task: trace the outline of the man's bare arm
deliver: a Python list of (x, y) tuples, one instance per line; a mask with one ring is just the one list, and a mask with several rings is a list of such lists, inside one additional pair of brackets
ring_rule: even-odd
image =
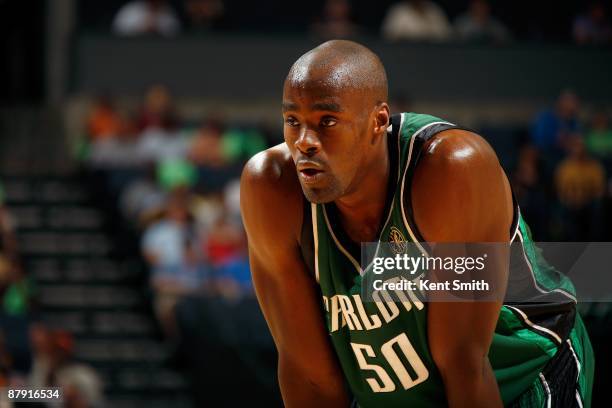
[(301, 192), (292, 162), (288, 163), (282, 148), (277, 146), (252, 158), (246, 165), (241, 178), (241, 209), (249, 243), (250, 264), (257, 297), (275, 342), (279, 355), (278, 376), (284, 402), (286, 407), (348, 407), (348, 397), (344, 386), (343, 377), (330, 343), (321, 312), (321, 303), (314, 279), (307, 271), (299, 249), (299, 236), (301, 229), (303, 208)]
[[(430, 242), (451, 243), (509, 242), (513, 211), (509, 184), (493, 150), (483, 139), (473, 133), (457, 130), (451, 130), (442, 133), (429, 142), (422, 160), (416, 170), (412, 187), (412, 201), (416, 222), (425, 239)], [(428, 306), (428, 339), (432, 356), (442, 375), (450, 407), (501, 407), (502, 403), (497, 382), (487, 357), (502, 304), (501, 300), (489, 302), (430, 302)], [(508, 270), (508, 247), (498, 247), (489, 254), (487, 265), (497, 280), (505, 286)]]

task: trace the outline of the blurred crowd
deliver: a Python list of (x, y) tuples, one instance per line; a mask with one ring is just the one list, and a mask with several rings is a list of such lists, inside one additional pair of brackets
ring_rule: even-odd
[(248, 158), (268, 145), (267, 134), (250, 124), (225, 123), (221, 118), (207, 118), (201, 122), (182, 119), (175, 109), (172, 96), (163, 85), (153, 85), (145, 94), (141, 103), (132, 109), (118, 109), (109, 97), (100, 97), (93, 106), (86, 121), (86, 142), (81, 150), (82, 159), (93, 175), (111, 211), (117, 212), (125, 223), (141, 240), (140, 251), (149, 269), (155, 314), (168, 338), (176, 337), (175, 307), (183, 299), (201, 294), (220, 295), (232, 300), (252, 295), (245, 238), (240, 218), (239, 199), (239, 177), (243, 164)]
[[(280, 137), (259, 124), (227, 121), (217, 114), (195, 119), (182, 116), (177, 110), (171, 92), (162, 85), (152, 85), (135, 105), (122, 105), (109, 96), (102, 96), (95, 100), (84, 123), (85, 134), (78, 152), (95, 201), (115, 221), (113, 236), (120, 240), (117, 244), (130, 256), (137, 252), (147, 272), (151, 308), (171, 355), (167, 364), (182, 371), (191, 385), (191, 395), (198, 406), (208, 403), (213, 393), (240, 400), (241, 395), (231, 395), (231, 385), (237, 381), (246, 384), (251, 393), (264, 401), (276, 398), (273, 346), (255, 298), (250, 274), (246, 238), (240, 217), (239, 179), (244, 163), (254, 154), (277, 142)], [(212, 367), (203, 374), (202, 367)]]
[[(181, 122), (173, 108), (170, 95), (162, 85), (150, 87), (137, 114), (129, 116), (115, 108), (107, 98), (101, 97), (92, 109), (87, 123), (89, 143), (87, 160), (93, 167), (114, 169), (111, 182), (119, 185), (121, 210), (126, 220), (136, 220), (143, 233), (143, 252), (160, 277), (165, 273), (160, 265), (183, 264), (181, 271), (198, 264), (194, 254), (205, 254), (202, 263), (217, 266), (244, 253), (244, 239), (240, 225), (237, 178), (244, 161), (257, 152), (281, 140), (280, 136), (252, 124), (224, 123), (219, 119), (206, 119), (203, 124), (193, 127)], [(510, 173), (515, 193), (524, 214), (532, 225), (536, 239), (570, 241), (606, 239), (607, 203), (612, 187), (612, 136), (608, 112), (602, 108), (584, 110), (578, 96), (570, 90), (563, 90), (553, 105), (536, 114), (528, 131), (529, 138), (518, 138), (519, 156), (510, 161), (514, 167), (505, 169)], [(169, 236), (180, 242), (196, 246), (179, 251), (168, 245)], [(395, 109), (405, 108), (401, 96), (392, 102)], [(197, 268), (189, 276), (205, 276)], [(184, 231), (170, 226), (185, 224)], [(499, 151), (501, 157), (512, 153)], [(220, 246), (219, 240), (231, 241)]]
[(612, 181), (612, 131), (609, 120), (609, 112), (598, 107), (588, 115), (584, 114), (579, 97), (570, 90), (563, 90), (553, 106), (538, 113), (531, 125), (529, 142), (520, 149), (512, 179), (514, 192), (537, 241), (599, 241), (610, 240)]
[(35, 282), (26, 272), (21, 259), (16, 231), (17, 221), (6, 206), (4, 191), (0, 183), (0, 387), (28, 387), (38, 389), (52, 387), (61, 387), (63, 391), (64, 406), (70, 408), (103, 407), (103, 384), (97, 373), (89, 366), (75, 359), (74, 339), (69, 332), (55, 328), (41, 320), (38, 315), (37, 292)]
[[(435, 41), (439, 42), (458, 41), (473, 43), (500, 44), (507, 43), (515, 39), (537, 40), (550, 37), (557, 41), (560, 33), (547, 31), (549, 27), (542, 19), (557, 18), (557, 12), (566, 12), (566, 28), (560, 37), (578, 44), (610, 44), (612, 40), (612, 27), (609, 17), (609, 7), (602, 1), (590, 1), (552, 10), (534, 5), (529, 8), (514, 6), (509, 2), (491, 2), (487, 0), (469, 0), (461, 2), (418, 0), (385, 1), (381, 5), (382, 14), (376, 19), (378, 9), (372, 12), (370, 3), (358, 0), (325, 0), (313, 2), (300, 8), (300, 16), (292, 16), (272, 5), (259, 5), (260, 11), (254, 14), (247, 2), (229, 2), (225, 0), (131, 0), (119, 5), (112, 18), (112, 31), (118, 35), (129, 36), (152, 34), (170, 36), (185, 32), (193, 33), (229, 30), (238, 31), (248, 26), (249, 15), (256, 20), (269, 14), (278, 18), (269, 21), (268, 27), (282, 29), (291, 25), (291, 30), (309, 31), (319, 38), (344, 38), (377, 33), (389, 41)], [(290, 24), (286, 17), (293, 17)]]
[[(186, 350), (196, 378), (202, 377), (197, 368), (210, 363), (210, 353), (198, 354), (198, 343), (209, 341), (209, 348), (225, 344), (235, 333), (216, 342), (213, 331), (203, 329), (203, 320), (220, 332), (228, 329), (228, 321), (239, 321), (241, 334), (251, 324), (249, 342), (266, 331), (262, 317), (248, 314), (257, 312), (249, 269), (246, 241), (239, 210), (239, 176), (245, 161), (256, 153), (282, 140), (280, 129), (213, 115), (198, 119), (183, 117), (167, 87), (157, 84), (150, 87), (135, 105), (124, 104), (107, 94), (94, 99), (83, 122), (84, 135), (77, 151), (97, 203), (115, 222), (121, 246), (138, 251), (147, 270), (152, 309), (168, 344), (188, 343)], [(503, 163), (512, 163), (506, 168), (516, 197), (536, 241), (608, 241), (612, 239), (612, 130), (609, 111), (583, 103), (571, 89), (561, 91), (554, 103), (535, 114), (529, 127), (524, 127), (525, 137), (509, 136), (517, 146), (516, 153), (496, 149)], [(90, 367), (75, 360), (71, 334), (46, 325), (37, 319), (36, 286), (22, 267), (16, 230), (18, 222), (5, 205), (3, 191), (0, 187), (0, 384), (64, 385), (70, 392), (74, 406), (94, 406), (101, 401), (102, 387), (100, 379)], [(410, 110), (410, 99), (405, 95), (397, 95), (392, 102), (393, 112)], [(266, 349), (268, 338), (261, 336), (261, 349)], [(482, 128), (481, 133), (486, 139), (493, 135)], [(216, 355), (229, 358), (220, 347)], [(217, 316), (227, 316), (233, 318), (222, 322)], [(220, 386), (224, 377), (217, 375)]]

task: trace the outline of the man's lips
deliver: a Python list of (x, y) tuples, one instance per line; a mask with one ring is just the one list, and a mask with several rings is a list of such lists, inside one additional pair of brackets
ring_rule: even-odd
[(296, 164), (297, 170), (300, 171), (304, 170), (311, 169), (322, 171), (323, 170), (323, 166), (319, 163), (315, 161), (309, 160), (299, 160)]
[(320, 170), (307, 168), (307, 169), (300, 170), (300, 173), (304, 174), (306, 176), (313, 176), (317, 174), (323, 172)]
[(323, 171), (312, 169), (305, 169), (300, 171), (299, 172), (299, 176), (304, 184), (314, 184), (319, 182), (323, 176)]
[(321, 165), (315, 162), (305, 161), (297, 163), (297, 168), (299, 176), (304, 183), (310, 184), (318, 182), (322, 176), (324, 172)]

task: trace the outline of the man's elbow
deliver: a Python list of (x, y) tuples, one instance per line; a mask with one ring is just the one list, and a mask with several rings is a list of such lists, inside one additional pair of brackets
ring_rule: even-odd
[(503, 405), (500, 393), (495, 376), (487, 355), (482, 348), (469, 347), (457, 348), (446, 353), (436, 353), (434, 359), (439, 369), (444, 385), (449, 405), (453, 407), (502, 407)]
[(487, 353), (477, 349), (465, 349), (461, 350), (446, 350), (433, 354), (434, 361), (445, 383), (450, 382), (459, 382), (468, 389), (474, 387), (478, 388), (485, 378), (488, 370), (490, 370), (490, 365)]
[(343, 379), (338, 373), (328, 373), (322, 372), (320, 367), (310, 363), (306, 358), (299, 361), (279, 351), (278, 369), (279, 383), (283, 397), (286, 406), (291, 407), (311, 406), (318, 405), (323, 406), (346, 407), (349, 402)]

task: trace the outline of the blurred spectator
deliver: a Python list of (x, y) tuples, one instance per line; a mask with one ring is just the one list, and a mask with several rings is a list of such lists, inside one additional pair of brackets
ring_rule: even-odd
[(585, 140), (588, 152), (602, 159), (612, 159), (612, 130), (609, 125), (609, 120), (606, 112), (602, 110), (595, 113), (592, 120), (591, 127), (586, 136)]
[(168, 131), (175, 130), (179, 125), (178, 117), (174, 109), (172, 97), (170, 93), (164, 85), (157, 84), (150, 87), (146, 92), (143, 105), (137, 119), (137, 131), (144, 131), (150, 129), (162, 129)]
[(224, 5), (222, 0), (185, 0), (185, 9), (189, 24), (190, 31), (208, 31), (218, 28), (223, 19), (225, 11)]
[(247, 129), (235, 128), (224, 132), (222, 139), (222, 147), (224, 155), (232, 162), (236, 162), (245, 161), (257, 153), (266, 148), (265, 139), (258, 129), (252, 127)]
[(222, 127), (220, 123), (214, 120), (210, 120), (203, 125), (197, 132), (190, 145), (188, 155), (189, 159), (195, 164), (200, 167), (205, 166), (215, 168), (221, 167), (228, 164), (222, 149)]
[(42, 388), (48, 385), (49, 373), (51, 369), (55, 346), (52, 333), (46, 326), (40, 323), (33, 323), (29, 329), (29, 343), (31, 344), (33, 355), (33, 362), (28, 381), (29, 386)]
[(161, 85), (154, 85), (147, 91), (143, 105), (137, 119), (137, 128), (140, 132), (136, 155), (139, 159), (145, 162), (152, 161), (159, 162), (165, 160), (171, 160), (185, 157), (190, 142), (179, 131), (180, 122), (174, 108), (172, 97), (167, 88)]
[(0, 183), (0, 254), (4, 254), (4, 256), (11, 260), (15, 260), (17, 257), (17, 239), (15, 233), (16, 224), (15, 220), (4, 203), (4, 191)]
[(226, 209), (221, 216), (217, 219), (207, 237), (206, 250), (210, 264), (216, 267), (227, 263), (243, 255), (244, 241), (243, 232), (239, 226), (230, 222)]
[(165, 206), (167, 197), (166, 193), (159, 185), (157, 181), (157, 168), (156, 164), (151, 162), (146, 165), (143, 175), (126, 186), (121, 193), (119, 202), (122, 213), (125, 219), (137, 225), (144, 225), (153, 217), (161, 212)]
[(140, 159), (139, 165), (152, 161), (156, 162), (173, 161), (179, 161), (187, 155), (190, 143), (190, 139), (184, 134), (177, 131), (164, 131), (163, 129), (151, 128), (141, 134), (140, 138), (137, 145), (134, 159)]
[(598, 239), (601, 233), (601, 205), (600, 200), (605, 192), (606, 182), (604, 169), (600, 162), (588, 156), (582, 139), (578, 137), (573, 137), (568, 140), (569, 156), (559, 164), (555, 174), (555, 184), (561, 207), (561, 214), (559, 224), (563, 228), (562, 238), (573, 241), (590, 240)]
[(389, 8), (382, 24), (382, 33), (384, 38), (391, 41), (406, 40), (420, 40), (441, 41), (449, 39), (452, 33), (451, 27), (444, 11), (436, 4), (429, 0), (403, 0)]
[(491, 15), (490, 5), (487, 0), (471, 0), (468, 11), (458, 17), (455, 22), (455, 30), (460, 40), (474, 43), (497, 44), (506, 42), (510, 40), (510, 36), (506, 27), (498, 20)]
[(329, 39), (346, 38), (354, 36), (360, 31), (357, 25), (352, 21), (351, 12), (351, 5), (349, 0), (326, 0), (323, 7), (323, 12), (311, 28), (312, 33), (324, 39)]
[(115, 137), (109, 137), (95, 141), (88, 146), (88, 150), (84, 156), (89, 163), (95, 168), (106, 169), (131, 168), (140, 166), (143, 160), (140, 155), (138, 140), (138, 134), (129, 132), (131, 133), (122, 133)]
[(241, 226), (231, 222), (227, 209), (224, 209), (222, 214), (217, 220), (213, 226), (207, 237), (206, 248), (206, 252), (210, 263), (214, 270), (215, 283), (215, 287), (218, 293), (230, 299), (238, 299), (244, 296), (252, 293), (252, 287), (251, 278), (246, 248), (246, 240)]
[(74, 342), (72, 336), (64, 331), (52, 331), (40, 324), (33, 324), (30, 329), (30, 340), (34, 353), (34, 361), (28, 386), (34, 388), (61, 387), (63, 391), (64, 406), (78, 408), (94, 408), (104, 406), (103, 395), (103, 385), (101, 380), (93, 369), (87, 365), (74, 360)]
[(240, 180), (237, 178), (227, 183), (224, 190), (224, 203), (227, 210), (227, 214), (231, 221), (242, 225), (241, 213), (240, 208)]
[(175, 12), (165, 0), (133, 0), (123, 6), (117, 13), (113, 22), (113, 30), (116, 34), (128, 36), (147, 34), (156, 34), (168, 36), (178, 33), (181, 28), (179, 20)]
[(31, 362), (31, 354), (27, 340), (28, 324), (34, 302), (35, 289), (31, 280), (24, 276), (22, 269), (13, 261), (5, 257), (0, 253), (0, 334), (4, 335), (6, 350), (11, 357), (11, 376), (14, 380), (17, 376), (16, 373), (23, 375), (28, 372)]
[(25, 275), (20, 263), (15, 232), (15, 222), (4, 203), (4, 194), (0, 185), (0, 344), (0, 382), (5, 381), (21, 386), (19, 378), (29, 371), (31, 359), (30, 351), (27, 342), (27, 328), (29, 316), (34, 304), (35, 289), (32, 280)]
[(151, 268), (151, 280), (155, 295), (154, 304), (156, 314), (167, 336), (172, 339), (176, 334), (174, 311), (175, 305), (182, 297), (201, 290), (204, 282), (203, 261), (199, 255), (201, 247), (193, 221), (188, 209), (188, 193), (186, 189), (179, 188), (172, 192), (163, 218), (157, 222), (148, 227), (142, 239), (142, 249), (144, 257)]
[(109, 169), (114, 170), (108, 176), (116, 191), (120, 190), (139, 175), (134, 172), (150, 163), (156, 163), (164, 161), (181, 159), (185, 157), (190, 143), (188, 134), (180, 131), (180, 122), (174, 108), (172, 97), (167, 88), (162, 85), (154, 85), (147, 90), (141, 107), (133, 119), (121, 117), (128, 116), (113, 109), (109, 103), (103, 101), (95, 108), (90, 117), (88, 129), (93, 142), (87, 146), (88, 150), (84, 156), (92, 167), (96, 169)]
[[(220, 216), (222, 216), (224, 209), (222, 196), (217, 193), (214, 193), (205, 195), (195, 194), (192, 203), (191, 208), (197, 227), (203, 242), (205, 242), (207, 232), (211, 230)], [(203, 251), (205, 252), (205, 248), (203, 247)]]
[(3, 299), (6, 289), (10, 284), (12, 279), (13, 273), (12, 269), (13, 269), (12, 263), (7, 257), (0, 253), (0, 299)]
[(120, 115), (115, 109), (109, 96), (101, 96), (95, 103), (93, 108), (91, 111), (87, 120), (87, 132), (91, 140), (93, 141), (116, 137), (123, 131), (122, 122)]
[(217, 193), (222, 191), (227, 182), (239, 176), (242, 165), (242, 160), (251, 156), (266, 147), (262, 136), (257, 131), (251, 130), (232, 129), (225, 131), (221, 123), (216, 120), (208, 120), (198, 131), (191, 142), (188, 157), (197, 167), (198, 175), (198, 191), (205, 193)]
[(2, 300), (2, 311), (5, 315), (12, 316), (20, 316), (25, 317), (33, 305), (36, 290), (33, 281), (23, 273), (23, 269), (14, 261), (4, 258), (0, 255), (0, 266), (2, 277), (0, 277), (0, 293)]
[(573, 38), (575, 43), (580, 44), (609, 44), (612, 40), (612, 27), (606, 14), (606, 9), (604, 3), (600, 1), (594, 1), (589, 3), (588, 8), (585, 14), (577, 16), (574, 20), (573, 27)]
[(541, 163), (538, 150), (530, 145), (526, 145), (520, 150), (517, 166), (511, 177), (512, 188), (521, 210), (524, 217), (528, 220), (532, 234), (537, 240), (545, 240), (548, 236), (548, 202), (545, 183), (542, 176)]
[(0, 331), (0, 387), (8, 387), (11, 383), (11, 379), (12, 359), (5, 346), (4, 334)]
[(159, 185), (167, 191), (182, 189), (187, 189), (193, 186), (196, 182), (197, 175), (196, 170), (192, 164), (183, 159), (174, 159), (170, 160), (166, 160), (158, 164), (157, 173)]
[(580, 123), (578, 118), (579, 106), (579, 99), (571, 90), (563, 90), (559, 96), (555, 108), (545, 110), (538, 114), (532, 126), (531, 133), (533, 144), (545, 154), (555, 163), (558, 161), (563, 151), (566, 147), (566, 141), (571, 137), (577, 134), (581, 129)]
[(128, 168), (138, 166), (141, 160), (138, 156), (137, 143), (139, 136), (134, 115), (127, 112), (116, 109), (112, 100), (109, 96), (101, 96), (95, 103), (87, 118), (86, 129), (90, 143), (84, 142), (80, 154), (81, 158), (89, 162), (94, 168), (105, 169)]

